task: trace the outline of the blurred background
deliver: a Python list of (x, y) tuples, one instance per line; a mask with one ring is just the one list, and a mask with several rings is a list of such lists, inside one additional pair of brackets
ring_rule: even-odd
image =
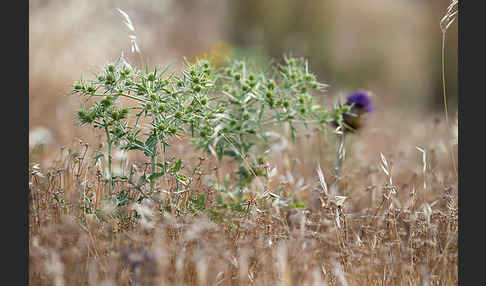
[[(397, 135), (425, 134), (430, 126), (408, 127), (404, 122), (433, 118), (437, 121), (444, 121), (441, 56), (442, 34), (439, 23), (449, 4), (449, 0), (421, 1), (402, 0), (392, 1), (378, 0), (374, 1), (272, 0), (239, 0), (227, 1), (205, 0), (131, 0), (103, 1), (37, 0), (29, 2), (29, 140), (44, 140), (48, 150), (54, 150), (79, 138), (85, 139), (92, 136), (89, 128), (81, 128), (73, 117), (80, 104), (79, 98), (65, 95), (82, 75), (89, 77), (90, 71), (115, 59), (123, 52), (130, 63), (139, 64), (141, 59), (131, 51), (130, 35), (134, 35), (144, 60), (154, 65), (174, 64), (174, 68), (180, 67), (185, 56), (189, 58), (208, 54), (222, 59), (233, 55), (268, 61), (272, 58), (281, 59), (284, 53), (309, 58), (310, 69), (317, 74), (320, 81), (331, 85), (323, 102), (333, 106), (338, 95), (362, 89), (372, 91), (377, 111), (370, 120), (373, 124), (368, 139), (379, 141), (376, 150), (387, 147)], [(450, 118), (455, 118), (457, 109), (457, 23), (453, 23), (447, 33), (445, 67)], [(116, 7), (122, 9), (131, 18), (135, 31), (129, 31)]]

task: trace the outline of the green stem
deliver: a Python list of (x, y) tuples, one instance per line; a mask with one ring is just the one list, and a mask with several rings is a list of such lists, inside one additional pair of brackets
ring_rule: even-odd
[(112, 144), (111, 137), (109, 133), (108, 127), (105, 120), (104, 125), (104, 127), (107, 139), (108, 149), (108, 165), (110, 180), (111, 186), (113, 186), (113, 182), (112, 163)]
[[(122, 94), (119, 95), (121, 96), (133, 99), (139, 101), (143, 102), (147, 102), (150, 101), (144, 98), (131, 95), (122, 93)], [(96, 96), (103, 97), (108, 95), (106, 94), (92, 94), (89, 96)]]
[(150, 101), (143, 98), (138, 97), (129, 95), (127, 94), (123, 94), (120, 96), (122, 96), (133, 99), (143, 102), (147, 102)]
[[(151, 174), (153, 175), (155, 174), (156, 164), (156, 156), (154, 155), (152, 155), (151, 160)], [(153, 179), (151, 182), (151, 193), (152, 193), (154, 188), (155, 182)], [(155, 155), (156, 148), (154, 145), (154, 153)]]
[[(155, 174), (156, 170), (157, 149), (158, 143), (155, 143), (153, 147), (151, 159), (151, 175), (153, 176)], [(155, 185), (155, 180), (151, 180), (151, 193), (152, 195)], [(158, 137), (157, 140), (159, 139)]]
[[(292, 123), (303, 124), (316, 124), (321, 122), (318, 120), (292, 120)], [(259, 124), (262, 126), (269, 125), (281, 122), (277, 119), (270, 119), (272, 120), (263, 121)]]
[(164, 169), (164, 174), (167, 174), (166, 157), (166, 147), (164, 143), (162, 142), (161, 141), (162, 147), (162, 157)]

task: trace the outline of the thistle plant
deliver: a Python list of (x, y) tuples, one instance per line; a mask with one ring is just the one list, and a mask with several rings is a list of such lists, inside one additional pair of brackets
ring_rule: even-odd
[[(107, 177), (113, 186), (112, 158), (113, 148), (118, 147), (123, 150), (136, 150), (143, 151), (144, 155), (150, 158), (151, 164), (151, 175), (144, 181), (150, 181), (152, 192), (156, 179), (166, 174), (170, 173), (175, 176), (177, 184), (186, 184), (187, 177), (178, 173), (181, 169), (182, 163), (180, 159), (172, 163), (173, 167), (169, 167), (169, 161), (166, 157), (166, 150), (169, 145), (170, 138), (185, 134), (185, 124), (192, 122), (197, 118), (204, 118), (205, 114), (200, 114), (203, 110), (190, 110), (189, 105), (195, 106), (200, 103), (192, 102), (212, 84), (208, 75), (199, 69), (194, 71), (194, 76), (189, 80), (185, 77), (181, 80), (166, 74), (168, 67), (161, 69), (156, 68), (151, 72), (146, 68), (145, 72), (134, 69), (120, 57), (112, 64), (107, 65), (99, 74), (94, 73), (95, 79), (88, 81), (81, 80), (74, 84), (74, 88), (71, 94), (79, 94), (85, 97), (84, 106), (78, 112), (78, 118), (82, 125), (90, 125), (95, 129), (100, 128), (104, 130), (107, 144)], [(123, 107), (120, 98), (129, 99), (137, 104), (132, 107)], [(89, 102), (93, 97), (99, 99), (89, 106)], [(162, 154), (162, 163), (156, 160)], [(194, 82), (199, 81), (198, 85), (189, 83), (190, 80)], [(141, 126), (149, 120), (149, 126)], [(199, 65), (205, 66), (204, 62)]]
[(308, 62), (303, 59), (286, 58), (284, 63), (272, 68), (269, 72), (263, 72), (250, 68), (246, 62), (237, 60), (231, 61), (228, 66), (221, 69), (216, 78), (216, 91), (222, 94), (212, 96), (210, 102), (211, 110), (216, 112), (202, 124), (199, 132), (192, 137), (197, 145), (214, 154), (220, 160), (225, 156), (231, 157), (238, 162), (239, 186), (246, 186), (256, 177), (265, 175), (265, 160), (264, 156), (253, 151), (259, 143), (265, 143), (268, 139), (264, 132), (272, 127), (287, 124), (290, 128), (291, 136), (295, 140), (296, 125), (323, 124), (328, 122), (327, 110), (314, 102), (314, 95), (318, 92), (323, 90), (327, 85), (316, 81), (316, 76), (308, 71)]
[(117, 102), (120, 96), (124, 96), (123, 91), (119, 85), (130, 81), (129, 77), (130, 69), (119, 70), (118, 63), (110, 64), (103, 70), (101, 74), (97, 75), (95, 80), (87, 81), (80, 80), (79, 82), (75, 83), (71, 94), (79, 93), (88, 98), (96, 97), (100, 99), (91, 106), (85, 106), (77, 112), (78, 119), (82, 125), (90, 125), (95, 129), (102, 129), (106, 135), (108, 166), (108, 178), (113, 186), (112, 157), (113, 147), (120, 144), (124, 138), (128, 137), (131, 130), (127, 122), (127, 116), (130, 109), (121, 107)]
[[(176, 191), (181, 186), (187, 187), (192, 177), (183, 174), (184, 165), (181, 159), (168, 158), (167, 151), (173, 138), (190, 137), (196, 147), (214, 155), (221, 161), (226, 156), (236, 161), (238, 178), (237, 190), (245, 189), (256, 177), (266, 177), (266, 160), (260, 147), (268, 142), (266, 130), (287, 125), (294, 140), (299, 125), (306, 127), (313, 125), (323, 126), (336, 121), (339, 126), (349, 122), (352, 110), (362, 110), (359, 101), (336, 107), (331, 113), (323, 106), (317, 104), (315, 98), (324, 91), (327, 85), (317, 81), (315, 75), (308, 70), (308, 61), (286, 56), (283, 63), (271, 66), (268, 71), (261, 71), (250, 67), (246, 61), (232, 60), (225, 66), (216, 69), (205, 58), (193, 62), (185, 61), (181, 73), (168, 73), (169, 66), (142, 71), (131, 67), (122, 57), (102, 68), (101, 72), (94, 74), (94, 79), (87, 81), (82, 79), (75, 83), (71, 94), (78, 94), (85, 98), (82, 108), (77, 113), (80, 123), (104, 131), (107, 146), (106, 155), (100, 155), (95, 159), (106, 158), (107, 180), (113, 188), (115, 176), (112, 169), (112, 155), (115, 147), (125, 151), (141, 151), (150, 161), (151, 171), (148, 176), (144, 173), (137, 183), (133, 181), (133, 168), (128, 177), (123, 177), (145, 197), (151, 196), (157, 189), (157, 181), (166, 175), (174, 178)], [(146, 192), (145, 185), (150, 183), (150, 193)]]
[(344, 159), (345, 149), (344, 149), (346, 134), (353, 133), (360, 129), (363, 125), (363, 115), (374, 111), (374, 107), (372, 106), (371, 99), (367, 93), (363, 92), (356, 92), (348, 95), (345, 104), (335, 107), (334, 111), (332, 124), (336, 129), (336, 133), (339, 137), (339, 141), (338, 145), (337, 154), (336, 174), (338, 182), (341, 180), (343, 161)]

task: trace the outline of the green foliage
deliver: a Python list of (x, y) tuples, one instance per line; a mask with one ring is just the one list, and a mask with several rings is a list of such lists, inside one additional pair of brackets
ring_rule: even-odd
[(202, 211), (206, 209), (206, 196), (203, 194), (193, 194), (189, 199), (188, 205), (187, 208), (190, 212), (193, 212)]
[(256, 162), (258, 156), (262, 162), (262, 154), (254, 154), (253, 151), (257, 145), (268, 141), (265, 132), (270, 127), (286, 124), (290, 127), (292, 139), (295, 139), (296, 125), (301, 124), (328, 124), (326, 109), (315, 103), (314, 97), (327, 86), (315, 80), (316, 76), (308, 71), (308, 64), (304, 59), (286, 58), (284, 63), (271, 68), (269, 72), (253, 70), (243, 61), (232, 61), (217, 74), (216, 88), (222, 93), (210, 100), (210, 108), (214, 113), (200, 126), (199, 132), (192, 133), (194, 142), (200, 147), (216, 155), (221, 160), (225, 155), (238, 161), (239, 165), (240, 185), (248, 185), (254, 177), (263, 175), (261, 168), (256, 168), (255, 165), (263, 165)]
[[(315, 75), (308, 71), (307, 60), (285, 57), (283, 63), (275, 65), (264, 71), (249, 66), (245, 61), (237, 60), (229, 61), (227, 65), (216, 69), (205, 58), (194, 62), (185, 61), (183, 70), (179, 73), (167, 73), (169, 67), (140, 70), (131, 67), (122, 57), (104, 67), (98, 73), (94, 73), (94, 79), (86, 81), (82, 79), (74, 84), (71, 94), (81, 95), (85, 100), (77, 115), (80, 124), (104, 131), (107, 144), (106, 156), (100, 153), (94, 161), (107, 158), (108, 180), (114, 188), (114, 176), (112, 170), (112, 154), (114, 147), (126, 151), (140, 151), (151, 161), (151, 173), (140, 177), (137, 182), (133, 181), (133, 168), (127, 181), (145, 197), (152, 195), (156, 189), (157, 181), (166, 176), (174, 177), (177, 189), (190, 185), (191, 177), (183, 173), (185, 167), (181, 159), (169, 160), (166, 155), (170, 140), (175, 137), (190, 137), (197, 148), (214, 155), (220, 160), (227, 156), (237, 162), (238, 185), (235, 192), (247, 186), (257, 177), (266, 177), (265, 158), (258, 147), (267, 142), (266, 130), (288, 124), (291, 137), (295, 139), (298, 125), (308, 126), (314, 124), (322, 126), (334, 121), (340, 123), (344, 113), (349, 112), (345, 107), (336, 107), (331, 113), (314, 99), (321, 94), (326, 85), (317, 81)], [(235, 197), (230, 203), (218, 202), (218, 208), (241, 212), (242, 197)], [(202, 194), (189, 199), (190, 210), (204, 210), (206, 198)], [(136, 105), (124, 106), (121, 99), (128, 99)], [(150, 193), (142, 191), (146, 184), (150, 184)], [(143, 127), (141, 122), (150, 122), (149, 128)]]

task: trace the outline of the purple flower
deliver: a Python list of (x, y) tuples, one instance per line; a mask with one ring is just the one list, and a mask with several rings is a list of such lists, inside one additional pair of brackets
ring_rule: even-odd
[[(357, 92), (348, 95), (345, 105), (352, 106), (350, 112), (342, 115), (342, 121), (345, 132), (350, 132), (352, 133), (361, 128), (363, 124), (362, 115), (366, 113), (374, 111), (374, 108), (371, 103), (371, 98), (364, 92)], [(341, 124), (335, 120), (331, 122), (332, 126), (337, 127)]]
[(347, 98), (346, 105), (353, 105), (353, 108), (355, 108), (361, 111), (367, 112), (371, 112), (374, 111), (374, 107), (371, 104), (371, 98), (364, 92), (358, 92), (348, 95)]

